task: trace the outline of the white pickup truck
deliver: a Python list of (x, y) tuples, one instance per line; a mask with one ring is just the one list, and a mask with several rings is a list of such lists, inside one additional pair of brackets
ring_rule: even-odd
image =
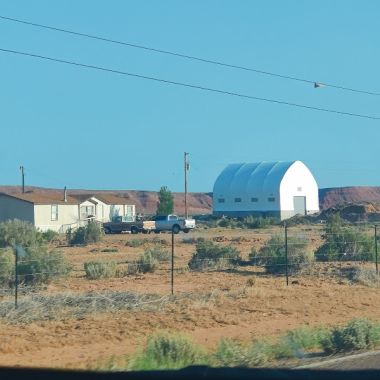
[(158, 233), (162, 231), (173, 231), (174, 234), (177, 234), (181, 231), (188, 233), (190, 230), (195, 228), (195, 219), (189, 219), (181, 218), (176, 215), (168, 215), (164, 216), (155, 216), (155, 232)]

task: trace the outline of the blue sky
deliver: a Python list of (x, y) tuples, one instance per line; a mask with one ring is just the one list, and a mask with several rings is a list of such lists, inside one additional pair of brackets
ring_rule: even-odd
[[(183, 190), (183, 151), (190, 152), (189, 191), (210, 191), (219, 172), (229, 163), (300, 159), (312, 170), (320, 187), (359, 185), (380, 185), (379, 166), (380, 121), (348, 117), (237, 98), (37, 60), (0, 52), (0, 118), (1, 138), (0, 161), (0, 184), (20, 184), (19, 165), (25, 165), (27, 185), (54, 187), (158, 190), (164, 184), (174, 191)], [(380, 50), (378, 42), (380, 5), (379, 1), (251, 1), (193, 0), (83, 1), (1, 0), (0, 8), (1, 15), (172, 51), (342, 86), (380, 92)], [(380, 116), (380, 97), (364, 95), (328, 88), (314, 89), (311, 85), (181, 59), (35, 28), (0, 20), (0, 48), (17, 50), (151, 76), (263, 97), (350, 112)]]

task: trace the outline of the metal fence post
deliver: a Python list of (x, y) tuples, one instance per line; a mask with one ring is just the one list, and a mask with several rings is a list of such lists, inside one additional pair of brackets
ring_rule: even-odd
[(285, 260), (286, 278), (286, 284), (288, 287), (289, 282), (288, 275), (288, 234), (286, 222), (284, 226), (285, 228)]
[(172, 229), (172, 241), (171, 258), (171, 293), (173, 296), (174, 290), (174, 231)]
[(375, 247), (375, 262), (377, 276), (379, 274), (378, 267), (378, 253), (377, 236), (377, 225), (374, 225), (374, 231)]
[(18, 307), (18, 256), (17, 247), (14, 248), (15, 260), (15, 283), (14, 281), (15, 289), (15, 295), (14, 293), (15, 299), (15, 309), (19, 308)]

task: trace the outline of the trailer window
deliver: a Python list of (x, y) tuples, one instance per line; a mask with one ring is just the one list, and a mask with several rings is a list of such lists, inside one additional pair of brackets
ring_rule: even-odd
[(58, 205), (51, 205), (51, 221), (57, 221), (58, 219)]

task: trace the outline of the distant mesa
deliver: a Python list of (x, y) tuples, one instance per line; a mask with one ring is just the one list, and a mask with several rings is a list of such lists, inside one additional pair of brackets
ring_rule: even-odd
[[(348, 187), (326, 188), (319, 190), (319, 201), (321, 211), (334, 207), (351, 204), (362, 204), (371, 203), (380, 205), (380, 186), (378, 187)], [(83, 194), (97, 194), (101, 193), (112, 194), (127, 198), (130, 204), (136, 204), (136, 211), (146, 214), (155, 214), (158, 200), (157, 192), (153, 191), (125, 190), (82, 190), (68, 189), (68, 194), (76, 195)], [(190, 193), (188, 197), (189, 202), (189, 214), (193, 215), (208, 214), (212, 212), (212, 193), (208, 192), (198, 192), (194, 193)], [(175, 212), (179, 214), (184, 214), (184, 193), (173, 193), (174, 197)], [(27, 186), (25, 191), (46, 193), (53, 192), (62, 194), (62, 189), (53, 189), (38, 187)], [(11, 194), (21, 192), (20, 186), (0, 186), (0, 191)]]

